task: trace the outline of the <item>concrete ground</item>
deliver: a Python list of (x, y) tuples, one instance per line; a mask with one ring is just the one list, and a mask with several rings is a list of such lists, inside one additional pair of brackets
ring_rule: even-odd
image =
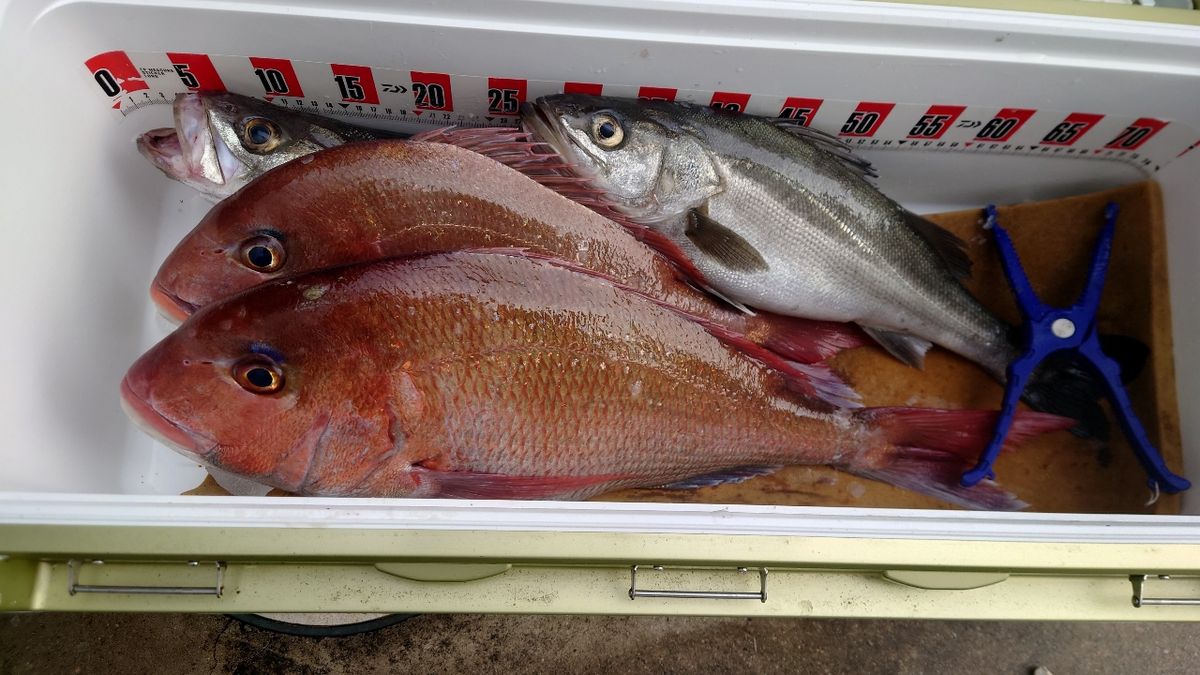
[(0, 674), (43, 673), (176, 673), (287, 674), (449, 672), (480, 673), (661, 673), (694, 672), (816, 673), (1029, 674), (1039, 665), (1058, 675), (1085, 673), (1196, 673), (1200, 657), (1200, 624), (1034, 623), (617, 617), (423, 615), (367, 635), (319, 639), (284, 636), (254, 628), (223, 616), (13, 614), (0, 616)]

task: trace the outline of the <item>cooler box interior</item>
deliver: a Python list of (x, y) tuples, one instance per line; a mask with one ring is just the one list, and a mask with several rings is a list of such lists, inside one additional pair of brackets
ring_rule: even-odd
[[(1193, 25), (883, 3), (583, 2), (351, 3), (65, 2), (0, 1), (0, 82), (10, 99), (0, 112), (6, 135), (0, 171), (4, 348), (0, 353), (7, 384), (0, 412), (0, 521), (30, 504), (65, 503), (87, 523), (88, 501), (122, 498), (125, 512), (152, 518), (159, 505), (184, 503), (201, 519), (219, 525), (249, 503), (259, 513), (311, 505), (353, 523), (361, 503), (309, 498), (179, 496), (203, 482), (205, 469), (155, 442), (131, 424), (119, 406), (118, 385), (128, 366), (171, 328), (148, 300), (148, 284), (164, 257), (211, 205), (197, 193), (164, 177), (134, 150), (138, 133), (170, 124), (170, 100), (188, 84), (176, 67), (186, 55), (206, 55), (229, 91), (262, 97), (274, 83), (264, 72), (280, 72), (290, 91), (277, 105), (310, 109), (367, 126), (412, 132), (438, 125), (512, 124), (511, 110), (490, 108), (489, 89), (514, 88), (523, 100), (562, 91), (566, 82), (598, 83), (611, 96), (665, 95), (703, 103), (733, 103), (754, 114), (809, 116), (812, 127), (840, 134), (878, 168), (880, 189), (918, 213), (942, 213), (1078, 196), (1153, 181), (1161, 195), (1162, 245), (1153, 258), (1162, 293), (1156, 301), (1170, 303), (1155, 357), (1176, 375), (1167, 397), (1178, 400), (1174, 470), (1194, 479), (1200, 476), (1200, 306), (1193, 300), (1200, 285), (1200, 189), (1200, 28)], [(834, 513), (823, 527), (839, 532), (838, 513), (874, 519), (886, 530), (888, 500), (761, 500), (718, 492), (683, 498), (635, 491), (605, 498), (639, 502), (594, 526), (619, 531), (649, 531), (714, 502), (729, 513), (747, 501), (746, 520)], [(1143, 476), (1120, 448), (1130, 498), (1076, 510), (1153, 514)], [(375, 91), (347, 104), (334, 78), (338, 64), (369, 67)], [(524, 518), (573, 529), (571, 505), (545, 503), (516, 506)], [(443, 504), (400, 499), (376, 502), (415, 523), (436, 521)], [(1188, 536), (1200, 540), (1200, 501), (1193, 490), (1170, 504)], [(942, 513), (947, 535), (977, 536), (979, 524), (968, 513)], [(1045, 466), (1039, 489), (1054, 491), (1078, 476)], [(440, 109), (418, 109), (414, 89), (445, 88)], [(941, 115), (946, 129), (913, 138), (913, 126), (929, 115)], [(987, 526), (1010, 532), (1022, 515), (996, 515)], [(1070, 514), (1038, 520), (1067, 527), (1078, 518)], [(492, 507), (474, 502), (453, 505), (455, 510)], [(1047, 230), (1045, 242), (1071, 245)], [(1072, 136), (1054, 132), (1077, 122)]]

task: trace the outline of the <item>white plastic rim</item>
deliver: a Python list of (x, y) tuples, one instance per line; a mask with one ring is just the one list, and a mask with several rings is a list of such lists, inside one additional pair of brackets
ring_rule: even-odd
[[(397, 528), (456, 527), (574, 529), (727, 531), (961, 538), (1192, 541), (1200, 538), (1200, 518), (927, 512), (839, 508), (587, 503), (505, 503), (178, 497), (201, 481), (201, 469), (132, 428), (117, 404), (117, 385), (127, 366), (167, 330), (147, 300), (148, 281), (167, 252), (200, 218), (209, 205), (185, 187), (168, 182), (133, 150), (136, 134), (169, 123), (167, 106), (152, 106), (122, 118), (111, 110), (82, 63), (94, 55), (113, 50), (271, 56), (315, 63), (358, 63), (383, 68), (554, 81), (600, 80), (615, 87), (674, 86), (690, 91), (732, 90), (781, 95), (801, 92), (828, 99), (1088, 111), (1124, 118), (1150, 116), (1200, 130), (1200, 27), (1038, 14), (863, 2), (587, 2), (535, 1), (436, 3), (371, 1), (299, 6), (282, 2), (60, 2), (0, 0), (0, 88), (8, 98), (0, 114), (5, 159), (0, 163), (0, 256), (0, 314), (6, 322), (0, 364), (6, 380), (0, 416), (0, 521), (108, 524), (284, 522), (296, 526), (366, 527), (383, 522)], [(1144, 179), (1143, 172), (1120, 162), (1002, 155), (865, 150), (881, 172), (881, 188), (918, 212), (1077, 194)], [(1190, 301), (1200, 283), (1199, 191), (1200, 151), (1176, 158), (1154, 176), (1163, 188), (1167, 219), (1177, 372), (1186, 475), (1200, 460), (1200, 308)], [(254, 94), (250, 72), (226, 82), (231, 90)], [(1200, 514), (1200, 498), (1185, 496), (1185, 513)]]

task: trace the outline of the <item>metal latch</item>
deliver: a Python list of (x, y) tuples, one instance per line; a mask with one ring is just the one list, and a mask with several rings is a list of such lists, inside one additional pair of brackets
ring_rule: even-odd
[[(631, 565), (631, 585), (629, 591), (631, 601), (640, 597), (681, 598), (727, 599), (759, 600), (765, 604), (767, 598), (767, 585), (768, 569), (764, 567), (759, 568), (760, 592), (714, 591), (638, 589), (636, 585), (639, 565)], [(748, 572), (748, 567), (738, 567), (737, 571), (744, 574)], [(660, 565), (653, 565), (652, 569), (660, 571), (665, 568)]]
[(1200, 599), (1196, 598), (1148, 598), (1144, 596), (1144, 588), (1150, 578), (1167, 581), (1171, 579), (1170, 575), (1130, 575), (1129, 579), (1133, 587), (1132, 605), (1136, 608), (1158, 605), (1165, 606), (1193, 606), (1200, 605)]
[[(221, 598), (223, 591), (223, 576), (225, 568), (225, 562), (215, 562), (215, 583), (211, 586), (161, 586), (87, 585), (78, 583), (78, 571), (82, 561), (73, 559), (68, 561), (68, 593), (72, 596), (78, 593), (141, 594), (198, 595), (213, 595)], [(194, 567), (199, 566), (199, 561), (190, 561), (185, 564)], [(103, 565), (105, 561), (93, 559), (92, 564)]]

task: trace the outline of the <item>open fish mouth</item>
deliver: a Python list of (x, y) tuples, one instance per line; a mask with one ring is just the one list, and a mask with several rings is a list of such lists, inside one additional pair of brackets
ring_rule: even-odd
[(203, 191), (215, 194), (224, 192), (242, 169), (241, 163), (225, 145), (211, 127), (207, 106), (200, 96), (193, 94), (179, 94), (173, 105), (175, 127), (154, 129), (144, 133), (136, 140), (139, 152), (168, 176)]
[(132, 373), (126, 375), (121, 384), (121, 405), (128, 417), (144, 432), (180, 453), (201, 462), (207, 462), (210, 455), (215, 451), (216, 442), (203, 438), (167, 418), (157, 411), (138, 390), (142, 388)]
[(523, 130), (531, 134), (535, 140), (542, 142), (551, 147), (561, 160), (572, 165), (572, 171), (579, 175), (581, 170), (577, 162), (571, 162), (571, 155), (567, 151), (567, 143), (573, 145), (583, 152), (589, 154), (588, 149), (583, 147), (573, 138), (568, 134), (560, 134), (551, 109), (547, 104), (539, 100), (533, 103), (525, 102), (521, 108), (521, 117)]

